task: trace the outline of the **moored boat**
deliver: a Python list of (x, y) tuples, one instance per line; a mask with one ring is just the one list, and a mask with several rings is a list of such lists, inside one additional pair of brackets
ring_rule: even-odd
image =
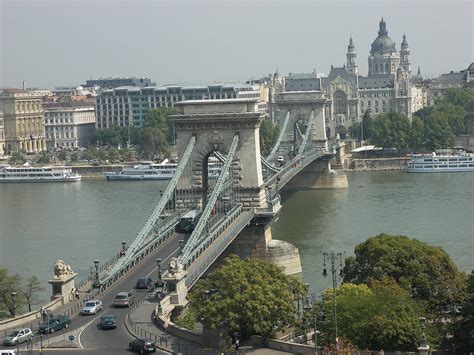
[(436, 153), (432, 153), (432, 155), (428, 155), (414, 154), (408, 164), (407, 168), (407, 172), (412, 173), (425, 173), (448, 172), (474, 172), (474, 155), (463, 152), (456, 154), (445, 154), (437, 155)]
[(9, 182), (17, 183), (22, 182), (74, 182), (80, 181), (82, 177), (78, 173), (73, 173), (71, 169), (60, 167), (54, 167), (48, 166), (40, 167), (27, 165), (25, 166), (0, 166), (0, 183)]
[(124, 167), (121, 171), (113, 172), (107, 172), (103, 175), (109, 180), (167, 180), (171, 179), (177, 167), (177, 164), (165, 161), (159, 164), (156, 164), (152, 162), (143, 162), (139, 164), (132, 167)]

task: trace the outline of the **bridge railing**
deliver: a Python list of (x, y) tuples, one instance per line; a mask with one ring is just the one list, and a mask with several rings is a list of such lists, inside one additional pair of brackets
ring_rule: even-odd
[[(252, 210), (241, 211), (239, 214), (236, 210), (236, 218), (231, 222), (214, 238), (213, 242), (210, 241), (205, 250), (206, 252), (199, 255), (203, 259), (199, 260), (199, 264), (195, 264), (188, 268), (189, 270), (186, 276), (186, 285), (189, 290), (195, 283), (221, 254), (242, 230), (246, 226), (247, 226), (255, 215)], [(221, 238), (217, 237), (221, 235), (225, 228), (227, 233)]]
[(116, 282), (120, 278), (127, 273), (139, 262), (146, 256), (158, 247), (167, 239), (174, 233), (175, 226), (179, 221), (179, 216), (175, 215), (170, 218), (163, 226), (159, 232), (157, 237), (149, 241), (140, 248), (136, 252), (134, 257), (124, 264), (123, 263), (122, 267), (112, 274), (107, 275), (104, 279), (100, 280), (101, 287), (100, 288), (100, 292), (108, 288)]

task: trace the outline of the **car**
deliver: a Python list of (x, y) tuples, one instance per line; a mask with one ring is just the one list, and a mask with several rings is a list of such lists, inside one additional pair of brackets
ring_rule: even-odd
[(3, 341), (4, 345), (15, 345), (20, 343), (27, 342), (33, 337), (33, 334), (30, 328), (20, 328), (22, 329), (17, 329), (12, 331), (5, 337)]
[(152, 284), (152, 279), (147, 277), (143, 277), (138, 279), (136, 285), (136, 289), (148, 289)]
[(128, 307), (134, 303), (134, 296), (129, 292), (119, 292), (116, 296), (114, 300), (114, 306), (117, 307)]
[(129, 350), (141, 353), (145, 353), (156, 352), (156, 346), (155, 342), (150, 339), (140, 337), (136, 339), (129, 343)]
[(88, 315), (95, 314), (101, 310), (103, 309), (102, 301), (98, 300), (88, 300), (84, 305), (81, 312), (82, 315)]
[(278, 156), (277, 158), (277, 162), (280, 166), (284, 165), (285, 160), (284, 157), (285, 156)]
[(100, 326), (100, 328), (104, 330), (109, 329), (116, 329), (117, 325), (117, 317), (113, 315), (105, 315), (101, 317)]
[(40, 325), (39, 330), (40, 333), (52, 333), (58, 330), (65, 328), (66, 330), (69, 326), (71, 321), (69, 317), (65, 315), (56, 315), (58, 316), (53, 316), (49, 318), (50, 319)]

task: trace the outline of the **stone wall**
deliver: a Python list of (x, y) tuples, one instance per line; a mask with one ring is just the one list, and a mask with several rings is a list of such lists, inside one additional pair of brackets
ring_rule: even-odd
[(395, 170), (404, 170), (406, 167), (410, 158), (408, 157), (399, 157), (395, 158), (378, 158), (360, 159), (348, 158), (348, 166), (349, 170), (358, 171), (372, 171)]

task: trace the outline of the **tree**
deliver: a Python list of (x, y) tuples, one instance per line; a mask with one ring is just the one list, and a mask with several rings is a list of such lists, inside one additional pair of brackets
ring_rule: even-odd
[(448, 123), (454, 135), (459, 135), (464, 133), (464, 121), (466, 113), (462, 106), (457, 106), (452, 104), (446, 100), (441, 100), (434, 109), (432, 113), (438, 113), (444, 116)]
[(50, 162), (50, 155), (44, 152), (40, 154), (36, 160), (36, 163), (41, 164), (49, 164)]
[(390, 121), (387, 115), (383, 114), (379, 114), (375, 119), (372, 124), (372, 129), (370, 141), (375, 146), (383, 148), (388, 148), (393, 147), (393, 143), (391, 135)]
[(36, 303), (40, 301), (39, 300), (37, 293), (43, 290), (44, 290), (36, 276), (32, 276), (27, 279), (26, 280), (22, 292), (28, 306), (29, 312), (33, 311), (32, 310), (31, 305)]
[(305, 291), (304, 287), (300, 281), (284, 274), (282, 268), (273, 264), (251, 259), (241, 259), (235, 255), (231, 255), (224, 260), (223, 264), (204, 279), (199, 280), (188, 295), (192, 306), (196, 311), (198, 319), (202, 319), (203, 324), (207, 327), (216, 329), (223, 325), (227, 327), (229, 334), (239, 333), (241, 339), (248, 339), (251, 335), (258, 334), (265, 336), (271, 336), (288, 325), (294, 323), (296, 314), (295, 297), (301, 297)]
[(425, 144), (424, 141), (424, 126), (422, 121), (418, 116), (414, 116), (411, 123), (409, 137), (409, 145), (414, 151), (418, 151), (422, 148), (423, 148)]
[(389, 128), (390, 126), (390, 132), (392, 139), (392, 147), (396, 148), (399, 151), (403, 151), (407, 149), (409, 145), (410, 126), (410, 122), (408, 118), (404, 115), (400, 113), (389, 113), (388, 116), (390, 123)]
[[(24, 299), (23, 294), (21, 291), (21, 279), (19, 275), (15, 274), (9, 274), (7, 268), (0, 267), (0, 311), (7, 311), (12, 318), (15, 312), (20, 312), (24, 304)], [(14, 291), (16, 294), (15, 303), (11, 295)]]
[(20, 151), (16, 151), (12, 153), (10, 158), (9, 161), (10, 164), (22, 164), (26, 162), (25, 155), (24, 157), (25, 152), (21, 150)]
[(355, 123), (351, 125), (348, 129), (348, 133), (349, 133), (351, 137), (357, 140), (362, 140), (362, 124), (359, 122), (355, 122)]
[[(408, 292), (389, 279), (381, 281), (373, 281), (369, 285), (363, 284), (358, 285), (349, 283), (342, 285), (337, 291), (338, 336), (348, 340), (360, 349), (368, 349), (377, 350), (382, 349), (391, 351), (410, 350), (415, 350), (421, 337), (418, 319), (420, 312), (420, 308), (410, 297)], [(323, 307), (330, 320), (328, 332), (323, 334), (322, 341), (328, 343), (332, 342), (333, 327), (332, 310), (333, 304), (332, 289), (328, 289), (324, 296)]]
[(61, 161), (66, 161), (67, 157), (67, 154), (65, 150), (61, 150), (58, 154), (58, 159)]
[(77, 162), (79, 159), (78, 154), (75, 152), (70, 156), (71, 162)]
[(433, 151), (437, 149), (453, 147), (455, 141), (455, 137), (453, 133), (449, 124), (447, 116), (443, 113), (433, 110), (426, 118), (424, 123), (425, 131), (426, 148)]
[(459, 271), (446, 252), (442, 248), (430, 246), (420, 241), (403, 236), (395, 236), (383, 234), (371, 238), (355, 247), (355, 256), (347, 257), (344, 269), (344, 281), (358, 284), (363, 283), (369, 283), (371, 279), (381, 280), (386, 277), (392, 278), (435, 317), (442, 316), (450, 306), (463, 303), (466, 297), (466, 275)]
[(456, 349), (461, 353), (467, 353), (474, 348), (474, 271), (471, 271), (467, 284), (468, 294), (468, 298), (466, 302), (462, 305), (460, 317), (456, 321), (454, 325), (454, 336), (453, 340), (454, 344), (460, 348)]
[(369, 111), (365, 111), (364, 115), (362, 119), (362, 125), (361, 129), (362, 129), (361, 135), (362, 137), (363, 135), (362, 140), (368, 140), (372, 137), (372, 133), (373, 121)]
[(279, 135), (279, 126), (268, 119), (263, 119), (260, 125), (260, 148), (262, 156), (268, 156), (276, 143)]
[(173, 124), (169, 123), (168, 116), (176, 114), (176, 110), (172, 108), (159, 108), (157, 109), (152, 109), (147, 111), (144, 116), (144, 121), (143, 128), (145, 132), (149, 129), (156, 129), (162, 133), (166, 139), (165, 143), (171, 144), (174, 140), (174, 129)]

